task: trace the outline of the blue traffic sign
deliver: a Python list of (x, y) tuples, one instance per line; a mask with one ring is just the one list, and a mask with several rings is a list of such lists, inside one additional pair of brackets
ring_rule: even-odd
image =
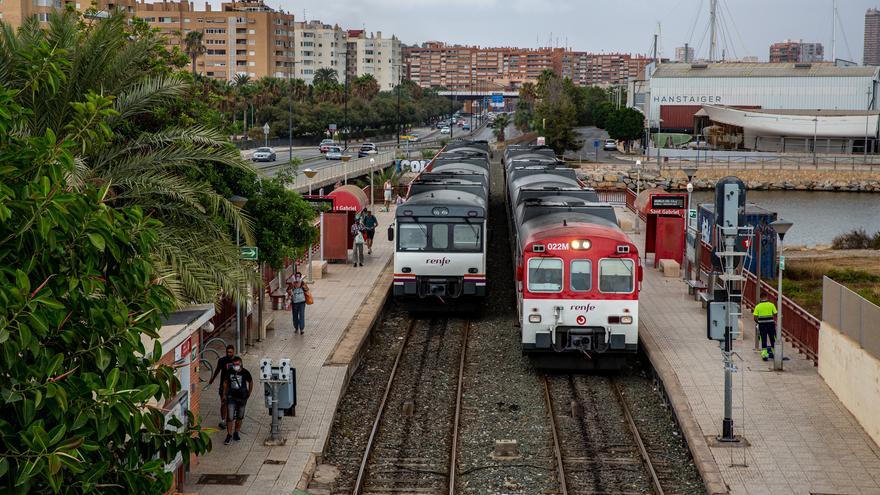
[(596, 139), (593, 143), (594, 148), (599, 148), (600, 146), (600, 140)]

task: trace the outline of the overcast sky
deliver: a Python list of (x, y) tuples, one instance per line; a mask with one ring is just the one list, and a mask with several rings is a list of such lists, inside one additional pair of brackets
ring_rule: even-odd
[[(708, 0), (265, 0), (270, 6), (291, 11), (298, 19), (318, 20), (351, 29), (363, 29), (395, 34), (406, 44), (415, 44), (430, 40), (487, 46), (567, 46), (577, 51), (648, 53), (659, 22), (661, 26), (661, 51), (664, 56), (674, 57), (674, 48), (688, 42), (697, 49), (697, 58), (708, 54)], [(826, 58), (830, 58), (832, 0), (718, 0), (721, 31), (719, 46), (738, 59), (749, 54), (767, 60), (769, 43), (791, 38), (822, 42), (825, 46)], [(880, 0), (837, 0), (841, 29), (838, 25), (837, 57), (862, 62), (864, 15), (868, 8), (880, 5)]]

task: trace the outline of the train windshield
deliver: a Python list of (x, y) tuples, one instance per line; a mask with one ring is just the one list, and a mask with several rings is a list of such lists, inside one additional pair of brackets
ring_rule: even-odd
[(482, 231), (483, 227), (481, 223), (469, 223), (413, 222), (399, 223), (398, 242), (398, 251), (440, 252), (482, 252), (482, 244), (483, 240)]
[(528, 290), (531, 292), (562, 292), (563, 268), (563, 261), (558, 258), (530, 258), (528, 265)]
[(590, 260), (573, 260), (571, 263), (570, 278), (571, 290), (579, 292), (587, 292), (591, 290), (591, 284), (592, 264)]
[(634, 262), (630, 259), (610, 259), (600, 259), (599, 266), (599, 288), (602, 293), (631, 293), (634, 289)]

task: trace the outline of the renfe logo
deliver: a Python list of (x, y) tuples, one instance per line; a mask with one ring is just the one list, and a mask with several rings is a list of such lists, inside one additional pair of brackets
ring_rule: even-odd
[(591, 304), (587, 304), (585, 305), (574, 305), (570, 306), (570, 309), (574, 311), (575, 311), (589, 312), (598, 308), (595, 305)]
[(444, 266), (447, 264), (451, 263), (451, 260), (445, 257), (437, 259), (430, 258), (426, 259), (426, 264), (429, 265), (435, 265)]

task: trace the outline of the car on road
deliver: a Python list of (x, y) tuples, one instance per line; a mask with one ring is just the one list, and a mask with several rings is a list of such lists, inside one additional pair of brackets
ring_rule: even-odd
[(325, 160), (341, 160), (344, 154), (344, 150), (338, 146), (330, 146), (325, 154)]
[(252, 156), (252, 161), (257, 162), (272, 162), (276, 161), (276, 153), (272, 149), (268, 147), (260, 147), (255, 150)]
[(437, 129), (441, 129), (446, 126), (448, 125), (448, 121), (439, 121), (441, 122), (437, 122), (436, 127)]
[(469, 131), (471, 128), (470, 124), (468, 123), (464, 123), (462, 126), (462, 130)]
[(603, 149), (607, 151), (615, 151), (618, 149), (616, 140), (610, 139), (605, 139)]
[(369, 155), (377, 154), (378, 150), (377, 146), (373, 143), (363, 143), (360, 148), (358, 152), (358, 157), (365, 157)]
[(329, 149), (331, 147), (335, 146), (336, 143), (331, 139), (325, 139), (320, 142), (319, 147), (319, 151), (322, 153), (326, 153)]
[(442, 128), (441, 127), (440, 134), (450, 134), (451, 132), (451, 128), (447, 126)]

